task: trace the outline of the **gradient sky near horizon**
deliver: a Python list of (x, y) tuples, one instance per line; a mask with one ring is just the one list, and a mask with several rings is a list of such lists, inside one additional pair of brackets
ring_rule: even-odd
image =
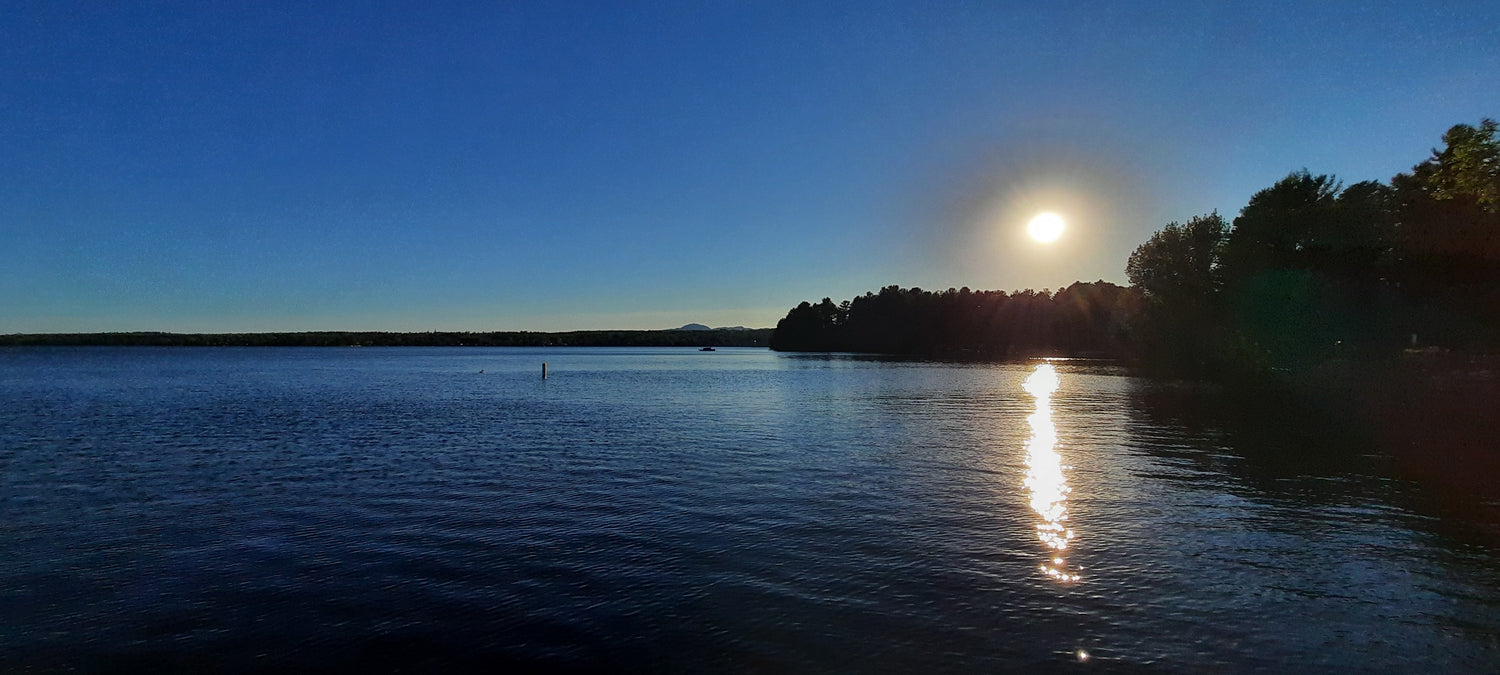
[[(1056, 288), (1080, 279), (1123, 282), (1128, 252), (1164, 224), (1216, 209), (1232, 218), (1254, 192), (1301, 167), (1353, 181), (1388, 178), (1425, 158), (1449, 126), (1500, 115), (1500, 3), (1328, 2), (862, 2), (331, 2), (7, 2), (0, 5), (0, 333), (159, 330), (194, 332), (313, 330), (551, 330), (670, 327), (685, 324), (770, 326), (801, 300), (842, 299), (887, 285), (983, 289)], [(1044, 247), (1024, 237), (1026, 220), (1044, 209), (1065, 215), (1069, 228), (1058, 243)]]

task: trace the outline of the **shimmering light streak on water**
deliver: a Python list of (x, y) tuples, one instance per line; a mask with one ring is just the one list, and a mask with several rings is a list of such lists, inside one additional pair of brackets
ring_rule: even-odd
[(1056, 451), (1057, 437), (1050, 403), (1051, 395), (1058, 387), (1059, 381), (1054, 367), (1049, 362), (1038, 365), (1023, 385), (1023, 389), (1036, 398), (1036, 409), (1027, 419), (1031, 429), (1031, 436), (1027, 442), (1027, 475), (1024, 483), (1030, 493), (1030, 507), (1041, 519), (1036, 525), (1037, 537), (1053, 552), (1049, 554), (1050, 562), (1039, 565), (1039, 569), (1050, 578), (1064, 582), (1078, 581), (1080, 576), (1069, 571), (1061, 552), (1066, 550), (1076, 533), (1066, 525), (1069, 518), (1066, 502), (1070, 489), (1067, 484), (1061, 457)]

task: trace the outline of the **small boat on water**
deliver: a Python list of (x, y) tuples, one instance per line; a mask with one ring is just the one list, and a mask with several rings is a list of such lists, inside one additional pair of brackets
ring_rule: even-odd
[(716, 351), (715, 347), (707, 346), (706, 347), (702, 347), (699, 351), (706, 352), (712, 352)]

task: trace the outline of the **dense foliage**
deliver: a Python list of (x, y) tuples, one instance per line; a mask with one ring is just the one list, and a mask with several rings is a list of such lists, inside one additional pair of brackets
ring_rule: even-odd
[(941, 356), (963, 356), (1008, 358), (1041, 355), (1120, 356), (1136, 297), (1128, 289), (1103, 281), (1091, 283), (1076, 283), (1055, 293), (1027, 290), (1010, 293), (999, 291), (972, 291), (966, 288), (936, 292), (890, 286), (836, 305), (826, 297), (818, 305), (802, 302), (779, 322), (770, 342), (773, 350), (846, 351)]
[(1227, 229), (1216, 214), (1196, 218), (1186, 226), (1169, 225), (1132, 253), (1127, 272), (1144, 299), (1139, 355), (1146, 364), (1173, 370), (1214, 374), (1249, 368), (1300, 368), (1343, 357), (1379, 358), (1400, 354), (1404, 347), (1491, 353), (1500, 347), (1500, 145), (1494, 120), (1484, 120), (1478, 127), (1457, 124), (1442, 137), (1447, 146), (1386, 185), (1371, 181), (1343, 187), (1335, 177), (1298, 171), (1254, 195)]

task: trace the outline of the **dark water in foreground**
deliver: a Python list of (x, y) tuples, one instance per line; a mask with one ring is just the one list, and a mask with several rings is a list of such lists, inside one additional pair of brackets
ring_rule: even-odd
[(1176, 402), (1211, 393), (1171, 391), (1102, 368), (1061, 361), (1048, 366), (909, 363), (725, 349), (713, 353), (668, 349), (80, 349), (0, 349), (0, 669), (361, 668), (423, 670), (516, 665), (649, 670), (939, 671), (1060, 670), (1494, 672), (1500, 660), (1500, 572), (1493, 543), (1449, 511), (1428, 510), (1433, 488), (1388, 476), (1377, 453), (1302, 432), (1281, 434), (1273, 416), (1252, 434), (1185, 412)]

